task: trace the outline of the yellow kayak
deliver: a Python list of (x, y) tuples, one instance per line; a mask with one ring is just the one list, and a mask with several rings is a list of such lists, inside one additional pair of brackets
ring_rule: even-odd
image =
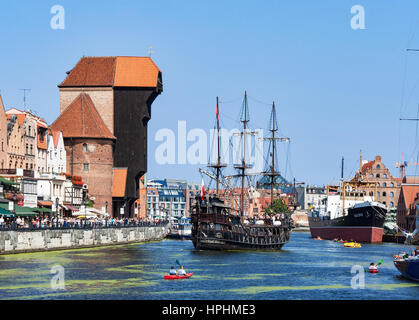
[(352, 242), (351, 242), (344, 243), (344, 246), (347, 247), (356, 248), (360, 248), (361, 246), (361, 244), (360, 243)]

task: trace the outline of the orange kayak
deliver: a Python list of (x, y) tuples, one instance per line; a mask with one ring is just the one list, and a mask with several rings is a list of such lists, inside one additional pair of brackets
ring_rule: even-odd
[(193, 274), (193, 272), (189, 273), (186, 273), (188, 274), (182, 276), (180, 275), (164, 275), (164, 279), (166, 280), (170, 280), (181, 279), (190, 278)]

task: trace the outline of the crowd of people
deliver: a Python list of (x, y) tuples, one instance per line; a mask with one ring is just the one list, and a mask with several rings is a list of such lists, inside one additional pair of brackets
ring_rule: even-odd
[(396, 259), (402, 259), (400, 260), (406, 259), (419, 258), (419, 246), (417, 246), (416, 249), (412, 250), (409, 254), (409, 252), (402, 252), (397, 255), (392, 256)]
[(99, 217), (89, 218), (67, 217), (52, 217), (48, 216), (44, 217), (20, 217), (12, 218), (0, 216), (0, 229), (28, 229), (51, 228), (93, 228), (116, 227), (148, 226), (163, 225), (168, 221), (160, 219), (138, 218), (111, 218), (107, 217), (103, 218)]

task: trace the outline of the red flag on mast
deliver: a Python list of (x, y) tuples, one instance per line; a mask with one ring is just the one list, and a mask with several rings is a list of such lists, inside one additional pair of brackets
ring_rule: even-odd
[(219, 121), (219, 113), (218, 102), (216, 108), (217, 121)]
[(202, 177), (201, 182), (201, 201), (204, 199), (205, 191), (204, 181)]

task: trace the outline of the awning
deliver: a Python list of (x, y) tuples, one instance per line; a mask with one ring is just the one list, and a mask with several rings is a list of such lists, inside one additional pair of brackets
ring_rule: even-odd
[(91, 212), (86, 212), (76, 211), (78, 212), (73, 212), (72, 215), (75, 216), (87, 218), (96, 218), (97, 216), (97, 215)]
[(45, 206), (52, 207), (53, 202), (51, 201), (43, 201), (39, 200), (38, 203), (39, 206)]
[(36, 208), (32, 210), (35, 212), (46, 213), (52, 213), (52, 210), (48, 208)]
[(11, 212), (10, 211), (0, 207), (0, 216), (2, 216), (6, 218), (15, 217), (15, 214)]
[[(34, 211), (35, 209), (39, 209), (37, 208), (33, 208), (16, 205), (14, 207), (15, 212), (13, 213), (17, 216), (35, 216), (39, 214)], [(8, 212), (8, 203), (0, 203), (0, 208), (6, 209)]]
[(66, 206), (67, 209), (65, 210), (78, 211), (81, 209), (68, 205), (66, 205)]
[(109, 216), (109, 214), (105, 212), (98, 210), (94, 208), (93, 208), (88, 207), (84, 209), (88, 212), (90, 212), (96, 214), (105, 216)]
[(0, 182), (5, 185), (20, 185), (20, 183), (14, 182), (8, 179), (1, 177), (0, 178)]
[(70, 210), (68, 207), (62, 204), (59, 204), (59, 206), (65, 210)]

